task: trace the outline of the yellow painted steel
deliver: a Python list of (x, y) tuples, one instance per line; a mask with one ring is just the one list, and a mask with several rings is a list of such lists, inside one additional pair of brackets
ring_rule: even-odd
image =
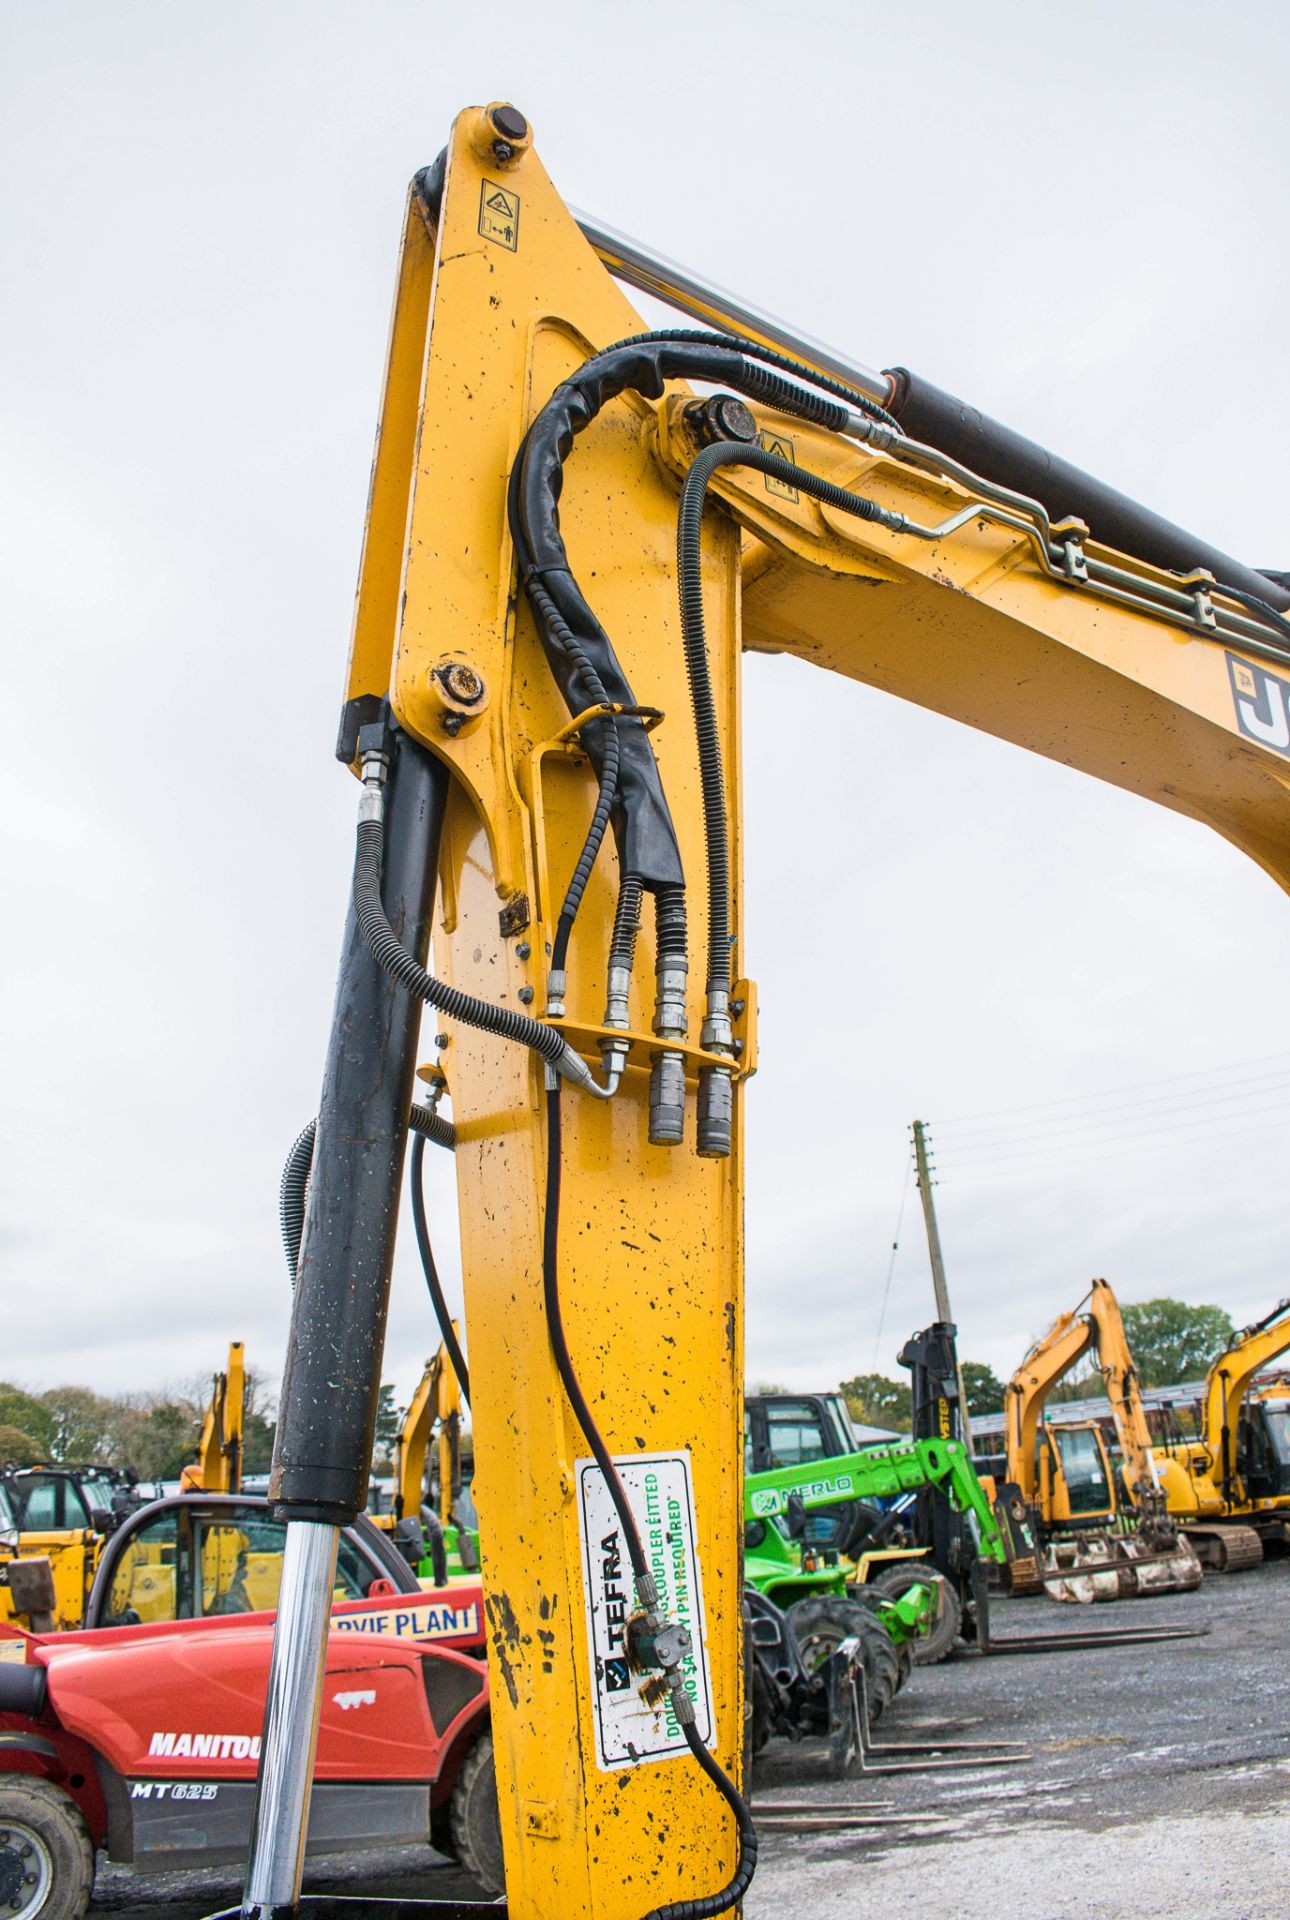
[[(455, 124), (431, 277), (424, 215), (414, 194), (409, 211), (359, 599), (349, 693), (390, 690), (399, 722), (449, 761), (454, 780), (444, 841), (434, 961), (455, 984), (506, 1005), (542, 1007), (548, 942), (595, 800), (593, 773), (568, 736), (569, 720), (515, 586), (505, 515), (505, 479), (532, 413), (590, 350), (642, 329), (530, 152), (502, 170), (476, 139), (476, 115)], [(570, 1415), (551, 1357), (540, 1290), (545, 1129), (539, 1069), (523, 1050), (442, 1021), (451, 1038), (442, 1058), (452, 1094), (473, 1399), (472, 1413), (497, 1762), (510, 1911), (529, 1920), (634, 1920), (657, 1903), (719, 1887), (735, 1863), (731, 1816), (688, 1755), (611, 1774), (596, 1766), (573, 1471), (588, 1450)], [(559, 1266), (569, 1342), (588, 1397), (614, 1453), (690, 1448), (719, 1761), (737, 1775), (743, 1746), (741, 1638), (742, 1440), (741, 1153), (719, 1162), (648, 1144), (645, 1044), (612, 1105), (563, 1095), (565, 1192)], [(676, 492), (651, 451), (652, 406), (617, 402), (578, 440), (560, 509), (571, 556), (640, 698), (665, 714), (652, 734), (689, 874), (703, 873), (698, 766), (681, 646), (674, 568)], [(737, 847), (739, 537), (715, 518), (705, 541), (715, 689), (729, 772), (727, 800)], [(616, 879), (608, 850), (589, 885), (569, 958), (568, 1026), (580, 1034), (601, 1022)], [(484, 682), (483, 716), (450, 733), (460, 711), (431, 675), (443, 661), (467, 663)], [(635, 966), (632, 1031), (650, 1036), (654, 938), (648, 911)], [(497, 188), (519, 199), (516, 244), (494, 237), (481, 213)], [(691, 952), (704, 950), (703, 886), (690, 887)]]
[(230, 1342), (226, 1371), (214, 1375), (212, 1393), (205, 1412), (198, 1447), (196, 1471), (186, 1470), (186, 1483), (214, 1493), (238, 1493), (241, 1489), (245, 1377), (244, 1342)]
[[(447, 762), (452, 779), (433, 941), (437, 971), (478, 996), (540, 1014), (553, 924), (592, 810), (594, 787), (517, 588), (505, 512), (506, 480), (528, 423), (562, 377), (597, 348), (643, 329), (527, 146), (499, 162), (485, 116), (472, 108), (454, 126), (438, 225), (415, 189), (409, 203), (359, 592), (348, 695), (390, 695), (399, 723)], [(789, 650), (1208, 821), (1286, 885), (1290, 880), (1290, 804), (1286, 762), (1238, 734), (1222, 647), (1045, 577), (1026, 539), (982, 516), (931, 546), (787, 497), (759, 473), (727, 466), (716, 475), (704, 531), (706, 617), (732, 835), (734, 974), (747, 974), (740, 913), (739, 649)], [(575, 1462), (586, 1455), (554, 1368), (540, 1296), (545, 1142), (539, 1069), (524, 1051), (438, 1019), (453, 1110), (495, 1739), (510, 1913), (518, 1920), (637, 1920), (654, 1906), (719, 1888), (734, 1864), (731, 1818), (687, 1756), (611, 1774), (596, 1765), (574, 1485)], [(654, 948), (647, 915), (630, 1005), (634, 1050), (619, 1098), (606, 1105), (566, 1091), (560, 1270), (570, 1347), (612, 1452), (691, 1449), (719, 1760), (737, 1778), (741, 1754), (742, 1124), (754, 994), (745, 983), (732, 1158), (717, 1162), (647, 1143), (646, 1104)], [(559, 510), (573, 569), (609, 633), (638, 699), (664, 714), (652, 736), (688, 873), (692, 955), (705, 946), (699, 777), (680, 642), (674, 558), (678, 483), (694, 452), (675, 393), (658, 406), (625, 396), (577, 437)], [(963, 488), (766, 412), (761, 424), (804, 465), (930, 523), (965, 505)], [(570, 956), (567, 1033), (597, 1066), (616, 867), (607, 847), (589, 886)], [(688, 1068), (697, 1068), (695, 994), (691, 994)], [(455, 692), (444, 669), (470, 669)]]

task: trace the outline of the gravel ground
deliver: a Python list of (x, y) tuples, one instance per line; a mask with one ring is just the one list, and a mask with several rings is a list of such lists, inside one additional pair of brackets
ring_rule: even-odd
[[(766, 1833), (745, 1920), (807, 1920), (843, 1914), (854, 1920), (1180, 1920), (1280, 1920), (1290, 1865), (1290, 1715), (1284, 1707), (1283, 1665), (1290, 1614), (1290, 1565), (1283, 1562), (1230, 1578), (1211, 1576), (1196, 1594), (1083, 1609), (1034, 1600), (996, 1605), (997, 1634), (1150, 1624), (1208, 1628), (1206, 1636), (1175, 1643), (1025, 1657), (959, 1657), (939, 1668), (918, 1670), (878, 1731), (880, 1741), (1009, 1739), (1025, 1743), (1031, 1757), (1021, 1765), (832, 1782), (813, 1746), (773, 1742), (757, 1760), (754, 1799), (799, 1801), (807, 1808), (833, 1800), (863, 1800), (892, 1816), (919, 1815), (919, 1822), (831, 1835)], [(215, 1871), (139, 1880), (104, 1866), (91, 1912), (130, 1920), (195, 1920), (240, 1900), (239, 1878)], [(316, 1868), (305, 1883), (312, 1890), (471, 1898), (468, 1878), (426, 1848)]]

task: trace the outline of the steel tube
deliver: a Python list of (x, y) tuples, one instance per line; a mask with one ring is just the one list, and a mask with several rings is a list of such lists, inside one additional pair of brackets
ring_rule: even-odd
[(851, 359), (713, 283), (576, 208), (571, 209), (584, 235), (612, 275), (720, 331), (749, 336), (807, 363), (885, 406), (893, 386), (890, 377)]
[(336, 1563), (339, 1529), (324, 1522), (299, 1520), (288, 1523), (267, 1698), (243, 1914), (262, 1920), (294, 1910), (300, 1891)]

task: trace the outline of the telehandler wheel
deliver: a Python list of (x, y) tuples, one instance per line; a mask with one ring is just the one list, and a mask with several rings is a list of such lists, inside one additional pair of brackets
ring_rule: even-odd
[(896, 1598), (915, 1583), (938, 1587), (940, 1591), (940, 1612), (929, 1633), (916, 1639), (912, 1644), (913, 1661), (917, 1665), (937, 1664), (947, 1658), (960, 1634), (962, 1622), (962, 1605), (955, 1590), (932, 1569), (916, 1561), (888, 1565), (867, 1585), (888, 1597)]
[(476, 1742), (462, 1766), (450, 1800), (451, 1836), (457, 1858), (488, 1892), (504, 1892), (505, 1880), (492, 1733), (484, 1732)]
[(787, 1614), (804, 1666), (812, 1673), (848, 1638), (859, 1637), (866, 1682), (870, 1722), (876, 1723), (899, 1688), (898, 1656), (888, 1633), (867, 1605), (845, 1597), (826, 1595), (809, 1595), (790, 1606)]
[(89, 1905), (95, 1874), (94, 1850), (82, 1816), (67, 1795), (49, 1782), (8, 1774), (0, 1788), (0, 1911), (10, 1920), (81, 1920)]
[[(866, 1607), (876, 1618), (881, 1619), (880, 1609), (883, 1597), (868, 1585), (853, 1585), (848, 1588), (848, 1596), (857, 1603)], [(896, 1691), (902, 1689), (910, 1675), (914, 1666), (913, 1643), (903, 1641), (896, 1649), (897, 1668)]]

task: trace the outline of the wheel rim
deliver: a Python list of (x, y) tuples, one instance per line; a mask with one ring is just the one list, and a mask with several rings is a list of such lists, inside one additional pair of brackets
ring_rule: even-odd
[(48, 1901), (53, 1885), (54, 1872), (52, 1855), (46, 1842), (37, 1830), (26, 1822), (0, 1817), (0, 1915), (7, 1920), (34, 1920)]

